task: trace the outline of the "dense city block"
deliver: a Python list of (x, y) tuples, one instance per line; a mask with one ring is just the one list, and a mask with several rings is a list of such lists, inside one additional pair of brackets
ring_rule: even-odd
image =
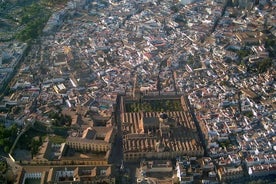
[(276, 2), (272, 0), (139, 0), (66, 0), (13, 1), (1, 0), (0, 6), (0, 183), (62, 183), (179, 183), (183, 184), (190, 183), (214, 184), (223, 183), (275, 183), (276, 167), (276, 69)]

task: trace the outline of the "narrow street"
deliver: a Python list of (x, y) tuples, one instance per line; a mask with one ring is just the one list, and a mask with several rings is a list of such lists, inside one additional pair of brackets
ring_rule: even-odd
[[(115, 139), (113, 147), (111, 154), (111, 159), (109, 160), (117, 166), (120, 166), (123, 159), (123, 150), (122, 133), (121, 128), (120, 113), (120, 109), (118, 105), (116, 108), (116, 110), (114, 115), (115, 117), (115, 124), (117, 129), (117, 133)], [(117, 101), (117, 105), (120, 98), (120, 97), (118, 94)]]

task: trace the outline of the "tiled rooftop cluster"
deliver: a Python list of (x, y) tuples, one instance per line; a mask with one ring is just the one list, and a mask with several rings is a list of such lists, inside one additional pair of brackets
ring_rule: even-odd
[(1, 90), (6, 87), (12, 76), (16, 68), (24, 55), (27, 48), (27, 44), (23, 43), (19, 43), (15, 42), (14, 43), (10, 42), (6, 43), (0, 43), (0, 90)]
[(124, 159), (132, 161), (141, 158), (172, 158), (183, 155), (191, 155), (203, 156), (203, 149), (198, 136), (196, 127), (187, 103), (184, 96), (179, 96), (178, 98), (181, 102), (182, 110), (169, 112), (125, 112), (125, 103), (130, 103), (127, 98), (122, 97), (121, 103), (121, 126), (123, 134), (123, 145)]
[(104, 165), (106, 166), (70, 166), (66, 167), (60, 166), (61, 167), (40, 168), (36, 168), (36, 170), (32, 169), (28, 170), (22, 170), (24, 175), (19, 182), (24, 183), (28, 180), (30, 181), (35, 180), (33, 181), (40, 179), (42, 183), (52, 184), (53, 183), (97, 183), (102, 182), (111, 183), (115, 183), (114, 169), (113, 167), (109, 165)]
[[(210, 157), (204, 157), (200, 158), (196, 157), (183, 156), (178, 158), (177, 156), (175, 169), (173, 170), (173, 165), (171, 161), (167, 160), (159, 160), (151, 161), (153, 160), (148, 161), (142, 160), (139, 167), (136, 171), (137, 183), (142, 183), (146, 181), (150, 183), (149, 181), (157, 181), (161, 183), (167, 181), (167, 183), (176, 181), (173, 179), (178, 178), (179, 183), (209, 183), (218, 184), (219, 180), (217, 179), (215, 169), (214, 163)], [(177, 172), (172, 171), (174, 170)]]
[(111, 145), (113, 142), (115, 131), (112, 127), (100, 127), (94, 126), (96, 127), (90, 127), (86, 128), (83, 132), (75, 131), (71, 132), (70, 136), (67, 138), (66, 143), (70, 147), (75, 149), (76, 150), (84, 150), (102, 152), (106, 152), (110, 150), (111, 150)]
[(176, 167), (177, 174), (176, 174), (180, 181), (180, 183), (198, 183), (196, 182), (205, 183), (214, 183), (212, 184), (219, 183), (219, 182), (217, 178), (217, 174), (215, 171), (215, 165), (210, 157), (205, 157), (199, 158), (195, 157), (191, 157), (183, 156), (185, 157), (181, 157), (177, 158)]
[[(200, 123), (206, 139), (206, 144), (209, 156), (214, 159), (217, 164), (220, 180), (233, 180), (248, 175), (252, 177), (276, 173), (272, 161), (268, 163), (262, 162), (251, 162), (253, 165), (247, 165), (247, 169), (243, 171), (241, 165), (243, 158), (254, 156), (257, 160), (264, 155), (275, 154), (274, 126), (275, 118), (275, 79), (275, 71), (271, 70), (255, 75), (248, 71), (243, 66), (239, 64), (239, 57), (236, 51), (246, 47), (250, 52), (246, 66), (249, 67), (269, 57), (269, 52), (265, 47), (265, 43), (268, 38), (266, 34), (263, 34), (264, 26), (264, 21), (269, 19), (267, 26), (274, 30), (273, 23), (276, 20), (270, 17), (274, 14), (275, 4), (271, 7), (265, 6), (262, 10), (255, 8), (247, 12), (251, 16), (247, 16), (242, 12), (233, 8), (227, 8), (224, 14), (219, 20), (217, 28), (208, 39), (215, 41), (204, 46), (212, 49), (209, 53), (213, 55), (205, 62), (207, 69), (200, 71), (200, 75), (196, 70), (193, 74), (201, 79), (196, 81), (205, 80), (212, 75), (213, 79), (193, 84), (189, 98), (196, 110), (196, 116)], [(239, 170), (233, 170), (232, 166), (239, 167)]]

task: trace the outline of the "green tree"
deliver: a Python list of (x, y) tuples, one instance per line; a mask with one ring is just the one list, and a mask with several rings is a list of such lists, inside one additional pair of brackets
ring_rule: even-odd
[(276, 43), (274, 39), (269, 38), (269, 40), (268, 38), (265, 42), (265, 47), (272, 47), (276, 46), (276, 44), (274, 43)]
[(3, 125), (0, 125), (0, 145), (5, 152), (9, 152), (10, 147), (7, 145), (11, 145), (15, 139), (17, 135), (16, 133), (17, 131), (17, 127), (15, 123), (14, 125), (13, 125), (9, 127), (8, 128)]
[(250, 50), (242, 49), (237, 52), (237, 53), (240, 59), (245, 58), (243, 57), (250, 56), (248, 55), (252, 52)]
[(41, 145), (38, 140), (32, 139), (31, 144), (29, 145), (31, 152), (32, 156), (36, 154), (37, 154), (40, 144)]
[(4, 145), (4, 139), (1, 138), (0, 141), (0, 147), (3, 147)]
[(37, 3), (33, 3), (33, 4), (23, 10), (23, 14), (20, 22), (24, 28), (24, 29), (16, 34), (16, 38), (21, 41), (27, 41), (37, 37), (39, 35), (40, 35), (44, 26), (48, 20), (50, 15), (50, 11), (43, 7)]
[(174, 5), (170, 7), (171, 8), (169, 9), (175, 13), (177, 13), (179, 11), (179, 7), (176, 5)]
[(10, 127), (9, 128), (8, 130), (10, 135), (15, 135), (17, 132), (17, 126), (18, 125), (14, 124)]
[(9, 152), (10, 148), (10, 147), (6, 145), (4, 148), (4, 150), (7, 154)]
[(257, 64), (258, 72), (262, 73), (267, 71), (272, 65), (273, 63), (271, 58), (268, 58), (264, 59), (258, 63)]

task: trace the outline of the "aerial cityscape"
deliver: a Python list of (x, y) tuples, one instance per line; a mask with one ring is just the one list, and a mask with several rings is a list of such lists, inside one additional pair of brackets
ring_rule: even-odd
[(0, 184), (80, 184), (84, 183), (103, 184), (206, 184), (235, 183), (257, 184), (276, 183), (276, 25), (276, 0), (271, 0), (56, 0), (0, 0)]

